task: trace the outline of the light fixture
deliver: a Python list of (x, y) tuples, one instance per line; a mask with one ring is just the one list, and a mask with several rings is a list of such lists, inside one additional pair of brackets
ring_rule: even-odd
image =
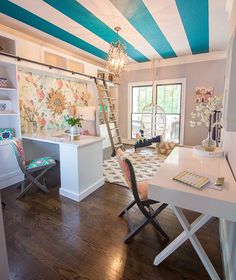
[(115, 27), (114, 29), (117, 33), (117, 37), (116, 41), (112, 41), (110, 45), (110, 49), (108, 53), (107, 66), (108, 71), (114, 76), (114, 80), (115, 82), (119, 82), (120, 80), (121, 74), (124, 70), (125, 65), (127, 61), (127, 55), (126, 48), (125, 44), (120, 41), (118, 33), (121, 29), (120, 27)]

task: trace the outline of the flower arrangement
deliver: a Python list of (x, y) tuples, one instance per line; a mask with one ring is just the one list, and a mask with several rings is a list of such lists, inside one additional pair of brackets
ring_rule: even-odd
[(211, 131), (212, 127), (217, 126), (215, 125), (220, 124), (219, 121), (217, 121), (213, 122), (213, 114), (218, 111), (221, 111), (223, 107), (222, 104), (222, 96), (215, 96), (209, 98), (207, 103), (201, 103), (195, 107), (195, 109), (191, 114), (190, 127), (195, 127), (196, 125), (199, 126), (205, 123), (206, 127)]
[(216, 137), (218, 142), (220, 141), (220, 129), (222, 128), (221, 123), (221, 111), (223, 107), (222, 104), (222, 96), (213, 96), (215, 97), (210, 97), (206, 103), (201, 103), (195, 107), (195, 109), (191, 114), (190, 127), (201, 126), (199, 125), (205, 124), (205, 125), (208, 129), (208, 135), (207, 139), (203, 140), (202, 143), (203, 147), (208, 151), (213, 151), (216, 144), (215, 140), (213, 140), (211, 136), (212, 128), (217, 128), (218, 134)]
[(82, 115), (74, 116), (69, 116), (69, 115), (65, 117), (66, 124), (67, 123), (70, 127), (70, 134), (73, 135), (79, 135), (79, 131), (78, 129), (79, 127), (82, 128), (82, 119), (83, 121)]
[(80, 116), (75, 117), (77, 116), (66, 116), (65, 119), (66, 123), (70, 126), (72, 127), (77, 125), (77, 126), (81, 128), (82, 126), (82, 119), (83, 121), (82, 115), (78, 115)]

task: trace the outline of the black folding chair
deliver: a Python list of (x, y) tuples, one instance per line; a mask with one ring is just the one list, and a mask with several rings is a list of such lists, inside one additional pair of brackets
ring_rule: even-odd
[[(11, 140), (10, 145), (13, 150), (17, 160), (19, 166), (25, 177), (24, 181), (22, 181), (21, 186), (21, 192), (19, 196), (16, 198), (18, 199), (24, 196), (33, 186), (34, 185), (36, 186), (44, 192), (48, 193), (49, 191), (47, 188), (45, 180), (43, 176), (50, 169), (56, 165), (56, 161), (50, 157), (46, 157), (38, 158), (35, 159), (30, 161), (26, 161), (24, 157), (24, 153), (23, 148), (20, 141), (18, 140), (16, 141), (12, 141)], [(29, 184), (27, 186), (26, 183), (28, 180)], [(41, 179), (42, 183), (40, 181)]]
[[(156, 218), (156, 216), (164, 210), (168, 205), (168, 204), (163, 203), (155, 210), (150, 206), (161, 202), (153, 200), (147, 198), (147, 186), (148, 182), (144, 181), (140, 183), (137, 183), (133, 166), (128, 158), (125, 158), (122, 150), (118, 149), (117, 154), (118, 161), (126, 181), (135, 199), (118, 215), (121, 217), (125, 214), (127, 214), (130, 232), (126, 237), (124, 241), (126, 243), (130, 242), (144, 227), (150, 223), (154, 226), (157, 231), (164, 237), (165, 241), (169, 241), (169, 238), (165, 231), (162, 228), (160, 224)], [(133, 229), (129, 220), (128, 211), (136, 204), (144, 216), (144, 218), (140, 224)]]

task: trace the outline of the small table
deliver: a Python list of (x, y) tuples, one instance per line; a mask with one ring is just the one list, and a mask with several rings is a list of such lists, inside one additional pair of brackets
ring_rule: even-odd
[[(216, 217), (236, 222), (236, 183), (229, 167), (227, 160), (224, 158), (206, 158), (193, 155), (193, 148), (176, 147), (171, 153), (164, 163), (157, 172), (149, 183), (148, 190), (148, 198), (169, 204), (172, 208), (184, 231), (175, 239), (162, 251), (155, 257), (154, 265), (158, 265), (187, 240), (189, 239), (206, 269), (212, 279), (220, 279), (208, 257), (195, 234), (197, 231), (213, 217)], [(203, 176), (207, 177), (212, 181), (209, 185), (199, 190), (173, 180), (172, 178), (182, 171), (188, 171)], [(183, 208), (202, 213), (192, 224), (189, 224), (181, 209)], [(216, 177), (224, 177), (225, 179), (222, 192), (212, 188)]]

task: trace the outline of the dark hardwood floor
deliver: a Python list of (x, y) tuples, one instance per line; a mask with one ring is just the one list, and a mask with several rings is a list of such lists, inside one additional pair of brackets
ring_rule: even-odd
[[(120, 210), (127, 205), (131, 198), (131, 194), (125, 188), (107, 183), (80, 203), (58, 196), (58, 188), (51, 188), (49, 195), (38, 192), (28, 195), (21, 202), (15, 199), (19, 191), (15, 188), (9, 188), (2, 191), (2, 200), (7, 204), (3, 210), (11, 280), (60, 280), (64, 279), (83, 280), (141, 280), (194, 279), (198, 280), (209, 279), (208, 275), (189, 241), (185, 243), (158, 267), (154, 267), (152, 263), (156, 254), (162, 250), (166, 245), (161, 243), (161, 238), (151, 225), (147, 227), (128, 245), (123, 244), (123, 239), (127, 233), (127, 223), (125, 219), (116, 217)], [(209, 256), (218, 273), (222, 278), (222, 271), (217, 219), (214, 219), (197, 234), (202, 244)], [(170, 236), (172, 241), (181, 231), (181, 227), (170, 209), (166, 208), (159, 217), (159, 221)], [(134, 210), (130, 214), (136, 223), (142, 216)], [(190, 221), (196, 218), (197, 214), (189, 211), (184, 211)]]

